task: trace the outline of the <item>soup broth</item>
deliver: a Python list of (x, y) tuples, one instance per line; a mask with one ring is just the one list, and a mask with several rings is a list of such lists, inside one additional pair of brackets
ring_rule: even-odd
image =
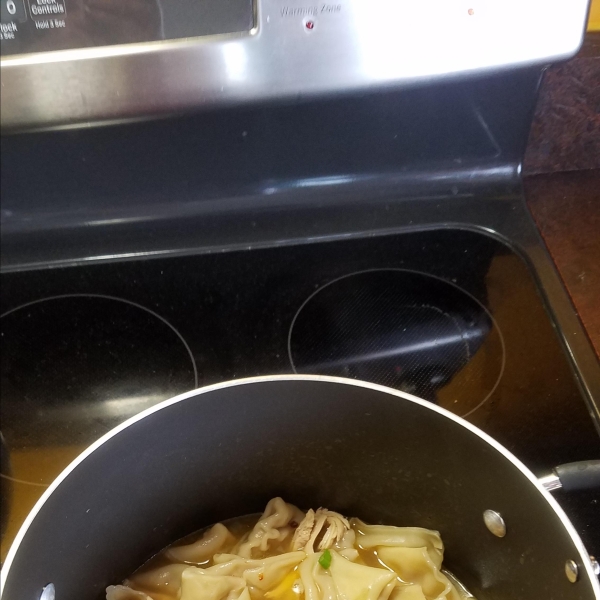
[(248, 515), (219, 523), (183, 538), (160, 552), (120, 585), (107, 587), (107, 600), (462, 600), (472, 597), (452, 576), (442, 569), (444, 547), (438, 532), (422, 528), (368, 525), (356, 518), (348, 519), (338, 513), (322, 508), (305, 512), (279, 498), (273, 498), (262, 514)]

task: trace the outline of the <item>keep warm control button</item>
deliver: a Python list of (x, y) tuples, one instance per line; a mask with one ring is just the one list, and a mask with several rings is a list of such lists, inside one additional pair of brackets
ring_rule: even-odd
[(58, 16), (66, 16), (65, 0), (29, 0), (29, 5), (31, 17), (35, 20), (46, 19), (49, 17)]
[(0, 19), (2, 23), (7, 23), (14, 21), (23, 22), (27, 20), (27, 15), (23, 1), (24, 0), (0, 0)]

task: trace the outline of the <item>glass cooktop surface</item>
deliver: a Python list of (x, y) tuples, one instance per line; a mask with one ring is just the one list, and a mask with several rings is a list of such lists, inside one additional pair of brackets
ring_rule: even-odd
[[(2, 473), (2, 559), (28, 511), (60, 471), (84, 448), (123, 420), (165, 399), (203, 385), (256, 375), (294, 373), (328, 374), (367, 380), (418, 395), (468, 419), (498, 440), (540, 475), (559, 463), (596, 457), (600, 443), (576, 380), (528, 267), (507, 245), (487, 235), (468, 230), (431, 230), (360, 239), (182, 257), (109, 263), (3, 274), (0, 323), (3, 349), (1, 361)], [(599, 552), (598, 493), (586, 492), (558, 496), (591, 552)]]

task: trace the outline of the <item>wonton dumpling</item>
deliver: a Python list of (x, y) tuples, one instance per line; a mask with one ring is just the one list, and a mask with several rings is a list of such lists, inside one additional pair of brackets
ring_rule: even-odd
[[(154, 560), (144, 567), (119, 586), (110, 586), (106, 591), (108, 600), (294, 600), (300, 597), (304, 600), (465, 600), (451, 575), (440, 572), (445, 548), (438, 532), (424, 528), (368, 525), (357, 519), (348, 520), (340, 514), (323, 508), (305, 513), (280, 498), (273, 498), (252, 530), (235, 538), (224, 524), (216, 524), (194, 543), (167, 548)], [(239, 524), (243, 531), (248, 531), (245, 519)]]
[(304, 590), (305, 600), (338, 600), (338, 596), (334, 584), (333, 580), (328, 572), (322, 568), (318, 561), (321, 555), (319, 554), (310, 554), (301, 564), (299, 570), (301, 580)]
[(397, 585), (390, 596), (389, 600), (427, 600), (427, 599), (422, 590), (421, 586), (414, 584), (416, 585)]
[(134, 574), (130, 579), (125, 580), (125, 585), (130, 585), (135, 588), (139, 588), (147, 590), (151, 593), (155, 591), (160, 593), (161, 597), (165, 596), (174, 598), (178, 598), (179, 591), (181, 586), (181, 577), (183, 570), (190, 567), (186, 564), (169, 564), (152, 570)]
[(293, 505), (284, 502), (282, 498), (278, 497), (272, 499), (267, 505), (263, 514), (245, 541), (235, 548), (232, 552), (246, 558), (251, 558), (255, 555), (267, 552), (272, 546), (276, 546), (292, 535), (295, 529), (305, 516), (303, 512)]
[[(208, 577), (210, 582), (216, 584), (221, 579), (227, 581), (229, 585), (235, 583), (250, 587), (254, 590), (269, 591), (277, 587), (287, 577), (292, 574), (296, 566), (302, 562), (307, 555), (303, 552), (291, 552), (260, 560), (256, 559), (247, 559), (234, 555), (216, 555), (215, 564), (207, 568), (200, 568), (188, 567), (184, 572), (184, 577)], [(181, 600), (186, 600), (182, 580), (182, 593)], [(204, 600), (205, 596), (198, 596), (197, 600)], [(239, 598), (233, 594), (232, 598)], [(204, 579), (202, 585), (208, 580)], [(207, 596), (212, 600), (213, 596)], [(194, 593), (199, 594), (196, 589)], [(194, 597), (190, 596), (189, 600)]]
[(381, 568), (375, 568), (354, 563), (342, 557), (336, 551), (331, 551), (331, 564), (328, 570), (334, 583), (339, 600), (387, 600), (396, 580), (395, 573)]
[(292, 552), (265, 559), (260, 561), (254, 560), (248, 561), (249, 565), (248, 569), (244, 571), (243, 576), (248, 585), (264, 591), (270, 590), (275, 587), (301, 563), (306, 557), (305, 552)]
[(109, 586), (106, 589), (106, 600), (153, 600), (147, 594), (134, 590), (127, 586), (121, 585)]
[[(432, 600), (424, 594), (421, 585), (414, 585), (398, 585), (394, 590), (388, 600)], [(450, 584), (451, 586), (447, 592), (436, 598), (439, 600), (466, 600), (465, 596), (459, 594), (454, 585)], [(475, 600), (472, 596), (468, 596), (471, 600)]]
[[(443, 558), (444, 548), (439, 532), (417, 527), (400, 527), (376, 525), (367, 525), (357, 519), (352, 519), (352, 527), (357, 533), (357, 544), (364, 549), (376, 549), (379, 559), (389, 568), (395, 571), (404, 582), (419, 585), (426, 600), (459, 600), (460, 596), (448, 578), (440, 571)], [(419, 598), (416, 590), (402, 590), (403, 594), (415, 594)]]
[(375, 568), (353, 563), (332, 550), (330, 567), (326, 570), (318, 562), (321, 554), (310, 555), (301, 565), (299, 571), (304, 588), (305, 600), (387, 600), (396, 583), (396, 574), (386, 569)]
[(170, 547), (165, 553), (168, 558), (175, 560), (179, 562), (200, 564), (205, 562), (221, 551), (227, 545), (231, 545), (235, 540), (228, 530), (221, 522), (215, 525), (198, 540), (194, 543), (181, 546)]
[(441, 567), (444, 547), (439, 532), (419, 527), (401, 527), (378, 525), (367, 525), (358, 519), (351, 519), (352, 526), (356, 533), (357, 544), (362, 548), (369, 549), (384, 546), (416, 548), (426, 548), (431, 559), (438, 569)]
[(418, 584), (427, 598), (445, 598), (452, 586), (450, 582), (439, 570), (430, 558), (426, 548), (382, 547), (377, 548), (378, 557), (387, 567), (393, 569), (404, 582)]
[(205, 569), (193, 567), (190, 567), (182, 573), (181, 592), (180, 600), (242, 600), (249, 596), (243, 592), (248, 592), (245, 580), (238, 577), (215, 575), (208, 574)]
[(303, 551), (286, 553), (263, 559), (246, 559), (232, 554), (217, 555), (214, 560), (215, 564), (203, 570), (208, 574), (233, 576), (244, 578), (250, 585), (262, 590), (269, 590), (276, 586), (304, 560), (306, 555)]

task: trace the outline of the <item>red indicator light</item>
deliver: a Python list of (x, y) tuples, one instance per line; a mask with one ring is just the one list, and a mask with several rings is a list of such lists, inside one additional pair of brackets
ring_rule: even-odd
[(313, 30), (315, 26), (315, 25), (314, 21), (308, 21), (305, 23), (305, 27), (309, 30)]

